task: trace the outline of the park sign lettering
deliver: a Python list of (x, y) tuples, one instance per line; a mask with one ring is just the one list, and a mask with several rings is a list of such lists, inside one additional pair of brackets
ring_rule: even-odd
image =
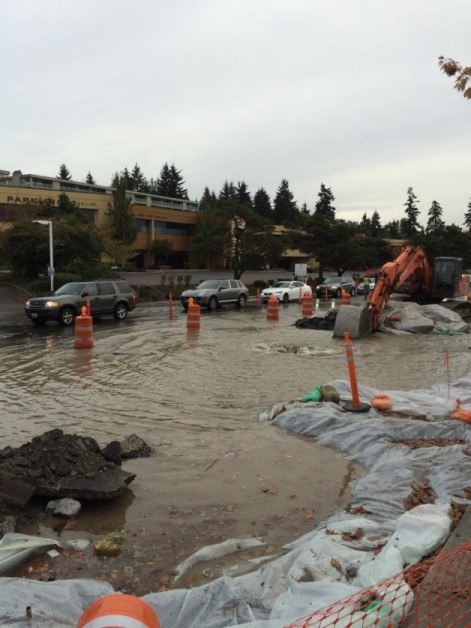
[[(40, 205), (46, 202), (53, 205), (57, 205), (57, 200), (50, 197), (46, 198), (31, 197), (7, 196), (7, 203), (12, 204)], [(79, 206), (86, 207), (97, 207), (96, 202), (75, 201)]]

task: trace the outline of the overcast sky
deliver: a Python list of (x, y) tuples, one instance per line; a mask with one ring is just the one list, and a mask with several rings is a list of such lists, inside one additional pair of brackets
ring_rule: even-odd
[(438, 70), (437, 59), (442, 54), (471, 65), (471, 0), (217, 0), (0, 0), (0, 105), (0, 169), (55, 176), (64, 162), (75, 180), (83, 180), (89, 170), (99, 184), (109, 185), (113, 172), (138, 163), (146, 176), (156, 178), (165, 161), (181, 170), (191, 199), (199, 199), (206, 185), (218, 194), (225, 180), (245, 181), (252, 193), (264, 186), (272, 200), (282, 179), (287, 179), (297, 202), (313, 209), (322, 182), (333, 190), (338, 218), (357, 219), (378, 209), (383, 223), (403, 217), (408, 187), (412, 186), (419, 200), (420, 220), (425, 226), (431, 202), (436, 200), (443, 206), (445, 223), (461, 225), (471, 197), (471, 103), (453, 88), (453, 81)]

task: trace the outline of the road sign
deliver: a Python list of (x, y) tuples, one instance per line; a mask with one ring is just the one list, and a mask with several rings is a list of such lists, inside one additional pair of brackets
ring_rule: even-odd
[(48, 276), (51, 276), (55, 274), (55, 268), (50, 266), (48, 266), (47, 270)]

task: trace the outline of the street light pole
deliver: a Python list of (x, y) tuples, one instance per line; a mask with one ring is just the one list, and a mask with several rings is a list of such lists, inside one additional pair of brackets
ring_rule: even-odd
[(53, 228), (52, 221), (48, 220), (41, 220), (33, 220), (33, 223), (44, 225), (48, 225), (49, 229), (49, 265), (48, 272), (50, 275), (50, 286), (51, 292), (54, 292), (54, 274), (55, 270), (54, 267), (53, 244)]

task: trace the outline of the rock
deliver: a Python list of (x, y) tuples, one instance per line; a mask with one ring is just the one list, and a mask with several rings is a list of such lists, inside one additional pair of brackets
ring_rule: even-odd
[(101, 451), (102, 456), (108, 461), (115, 463), (116, 465), (120, 465), (121, 463), (122, 454), (121, 450), (121, 446), (120, 442), (116, 441), (112, 441), (107, 445)]
[(31, 498), (35, 492), (35, 485), (20, 477), (14, 476), (0, 467), (0, 500), (10, 504), (24, 506)]
[(0, 459), (0, 500), (2, 496), (2, 486), (5, 501), (22, 504), (26, 503), (33, 494), (48, 497), (67, 497), (79, 499), (107, 499), (115, 497), (124, 491), (129, 483), (135, 478), (134, 474), (123, 471), (118, 465), (120, 445), (116, 440), (106, 448), (106, 458), (102, 453), (95, 439), (71, 434), (65, 434), (59, 428), (45, 433), (13, 451), (13, 456)]
[(122, 441), (121, 446), (121, 457), (124, 459), (128, 459), (140, 457), (148, 457), (152, 453), (152, 449), (146, 444), (144, 440), (135, 434), (131, 434)]
[(90, 541), (86, 539), (74, 539), (76, 540), (71, 540), (67, 541), (67, 546), (78, 551), (82, 551), (86, 549), (90, 544)]
[(4, 459), (11, 458), (13, 455), (14, 457), (14, 451), (12, 447), (10, 446), (8, 446), (0, 450), (0, 459)]
[(55, 515), (69, 518), (77, 516), (81, 510), (81, 505), (79, 501), (69, 498), (64, 498), (62, 499), (49, 501), (46, 507), (46, 510), (53, 513)]
[(338, 392), (333, 386), (329, 385), (322, 385), (321, 388), (323, 401), (328, 401), (336, 403), (339, 403), (340, 399), (339, 393)]

